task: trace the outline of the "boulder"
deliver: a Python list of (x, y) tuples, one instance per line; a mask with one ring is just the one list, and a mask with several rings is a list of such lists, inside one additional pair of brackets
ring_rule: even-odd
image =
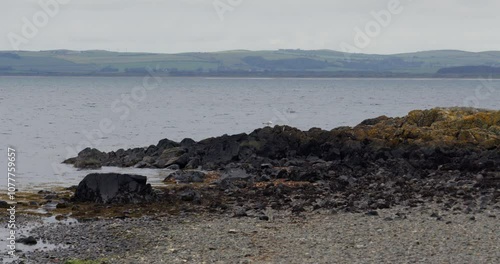
[(185, 159), (185, 156), (182, 155), (187, 151), (183, 148), (179, 147), (172, 147), (174, 148), (169, 148), (164, 150), (161, 155), (153, 165), (158, 168), (165, 168), (169, 166), (174, 164), (182, 158)]
[(79, 184), (75, 193), (74, 201), (81, 202), (110, 203), (134, 203), (147, 202), (154, 199), (154, 194), (150, 184), (146, 184), (147, 180), (145, 176), (111, 173), (103, 174), (88, 174)]
[(164, 139), (160, 140), (156, 147), (158, 149), (156, 150), (162, 151), (166, 149), (172, 148), (179, 147), (179, 143), (173, 141), (168, 139)]
[(94, 148), (86, 148), (80, 152), (76, 158), (67, 159), (63, 163), (69, 164), (73, 164), (76, 168), (85, 169), (96, 169), (102, 167), (102, 163), (108, 159), (108, 154), (104, 152), (102, 152)]

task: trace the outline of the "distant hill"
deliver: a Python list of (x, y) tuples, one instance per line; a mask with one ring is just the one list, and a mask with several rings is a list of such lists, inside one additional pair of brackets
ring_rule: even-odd
[(291, 50), (255, 51), (239, 50), (207, 53), (197, 52), (173, 54), (141, 53), (125, 53), (94, 50), (86, 51), (53, 50), (36, 52), (26, 51), (0, 51), (0, 75), (39, 75), (62, 76), (139, 76), (153, 72), (160, 75), (179, 76), (223, 76), (308, 77), (467, 77), (485, 75), (500, 78), (500, 73), (495, 69), (500, 63), (500, 51), (478, 52), (478, 53), (453, 50), (430, 51), (389, 55), (352, 54), (329, 50)]
[(444, 75), (467, 76), (474, 76), (481, 75), (488, 76), (493, 75), (491, 76), (496, 76), (500, 75), (500, 67), (484, 66), (457, 66), (459, 67), (454, 67), (444, 68), (440, 69), (437, 73), (440, 75)]

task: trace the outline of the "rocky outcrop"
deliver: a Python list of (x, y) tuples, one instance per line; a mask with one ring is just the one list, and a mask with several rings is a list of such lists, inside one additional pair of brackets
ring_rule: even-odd
[[(288, 126), (280, 126), (260, 128), (249, 134), (225, 135), (196, 142), (190, 139), (185, 139), (179, 143), (166, 139), (146, 148), (140, 148), (104, 153), (91, 149), (84, 150), (76, 157), (67, 161), (80, 168), (84, 164), (98, 164), (104, 166), (163, 168), (174, 168), (188, 171), (180, 171), (167, 178), (167, 182), (186, 184), (203, 182), (203, 175), (191, 172), (199, 168), (216, 171), (222, 176), (215, 183), (219, 189), (230, 193), (259, 184), (265, 184), (281, 180), (313, 183), (330, 193), (343, 192), (349, 196), (331, 204), (357, 208), (381, 208), (410, 201), (417, 201), (423, 196), (428, 197), (443, 194), (457, 194), (460, 198), (463, 191), (469, 191), (468, 198), (487, 193), (496, 199), (500, 185), (497, 173), (500, 169), (500, 112), (466, 108), (436, 108), (428, 110), (416, 110), (403, 117), (391, 118), (384, 116), (366, 120), (354, 127), (341, 127), (328, 131), (317, 128), (304, 131)], [(266, 197), (266, 192), (259, 194)]]
[(247, 164), (248, 168), (258, 170), (263, 163), (285, 166), (310, 160), (319, 159), (326, 161), (337, 161), (350, 166), (364, 166), (381, 160), (402, 159), (408, 162), (413, 168), (440, 168), (476, 171), (500, 169), (500, 158), (498, 148), (500, 144), (500, 111), (492, 111), (464, 108), (435, 108), (437, 109), (412, 111), (406, 117), (396, 118), (381, 117), (366, 120), (356, 127), (343, 127), (327, 131), (315, 128), (305, 131), (286, 126), (268, 127), (256, 130), (249, 134), (227, 135), (196, 142), (188, 138), (179, 143), (167, 139), (161, 140), (158, 144), (147, 147), (104, 153), (94, 149), (86, 149), (79, 153), (77, 157), (64, 161), (80, 168), (106, 166), (164, 168), (174, 165), (182, 169), (197, 169), (199, 165), (206, 169), (219, 169), (231, 163)]
[(150, 185), (146, 184), (147, 180), (145, 176), (109, 173), (107, 174), (89, 174), (81, 181), (76, 190), (73, 200), (79, 202), (110, 203), (136, 203), (152, 201), (154, 197), (154, 194)]
[[(169, 203), (176, 200), (200, 205), (205, 203), (211, 211), (226, 208), (228, 204), (243, 206), (245, 210), (270, 206), (276, 209), (289, 209), (295, 212), (320, 208), (334, 208), (349, 211), (374, 210), (399, 205), (416, 206), (427, 201), (438, 202), (448, 209), (468, 211), (483, 210), (485, 206), (500, 203), (500, 112), (466, 108), (438, 108), (429, 110), (416, 110), (403, 117), (391, 118), (384, 116), (366, 120), (354, 127), (341, 127), (328, 131), (316, 128), (305, 131), (286, 126), (264, 127), (249, 134), (225, 135), (196, 142), (188, 138), (178, 143), (167, 139), (161, 140), (158, 144), (147, 147), (104, 153), (87, 148), (76, 157), (67, 161), (80, 168), (82, 164), (145, 168), (167, 168), (178, 170), (165, 179), (165, 183), (180, 187), (167, 190), (165, 196)], [(108, 194), (105, 198), (94, 188), (89, 188), (94, 178), (83, 185), (78, 195), (86, 201), (109, 202)], [(131, 188), (129, 183), (120, 184), (112, 190)], [(122, 195), (117, 201), (135, 200)], [(199, 171), (200, 167), (211, 172), (207, 174)], [(145, 180), (137, 192), (144, 190)]]

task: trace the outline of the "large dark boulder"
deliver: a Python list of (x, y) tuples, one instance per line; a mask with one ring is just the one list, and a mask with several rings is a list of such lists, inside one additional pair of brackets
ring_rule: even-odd
[(79, 184), (75, 193), (74, 201), (83, 202), (108, 203), (134, 203), (147, 202), (153, 200), (154, 194), (150, 184), (146, 184), (147, 180), (145, 176), (111, 173), (103, 174), (88, 174)]

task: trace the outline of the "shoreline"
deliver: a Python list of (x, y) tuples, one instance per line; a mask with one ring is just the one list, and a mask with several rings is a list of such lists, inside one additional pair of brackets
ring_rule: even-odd
[[(294, 76), (288, 77), (284, 76), (242, 76), (238, 77), (230, 76), (176, 76), (157, 74), (152, 74), (155, 76), (165, 78), (178, 78), (218, 80), (278, 80), (282, 79), (303, 80), (413, 80), (417, 81), (428, 80), (454, 80), (475, 81), (484, 79), (485, 80), (493, 80), (495, 81), (500, 80), (500, 76), (489, 76), (479, 75), (458, 77), (432, 76), (418, 76), (420, 77), (405, 76), (389, 77), (391, 76), (372, 77), (354, 76), (336, 77), (332, 76), (328, 77), (319, 77), (315, 76), (299, 77)], [(0, 77), (5, 78), (27, 77), (32, 78), (44, 77), (51, 78), (63, 77), (78, 78), (144, 78), (144, 74), (132, 75), (56, 75), (25, 75), (21, 74), (3, 75), (0, 74)]]
[(73, 223), (46, 223), (33, 228), (30, 234), (53, 245), (54, 249), (50, 250), (22, 252), (18, 263), (23, 260), (38, 263), (64, 263), (69, 260), (92, 260), (96, 263), (270, 263), (353, 263), (359, 262), (372, 263), (383, 261), (414, 262), (495, 263), (499, 261), (500, 227), (497, 223), (500, 212), (500, 207), (475, 214), (467, 214), (450, 210), (441, 210), (434, 204), (425, 204), (417, 207), (397, 207), (379, 210), (377, 215), (328, 211), (305, 212), (298, 215), (288, 211), (267, 211), (271, 218), (266, 221), (253, 216), (235, 217), (228, 214), (199, 213), (189, 212), (183, 214), (163, 216), (144, 216), (139, 218), (111, 219)]

